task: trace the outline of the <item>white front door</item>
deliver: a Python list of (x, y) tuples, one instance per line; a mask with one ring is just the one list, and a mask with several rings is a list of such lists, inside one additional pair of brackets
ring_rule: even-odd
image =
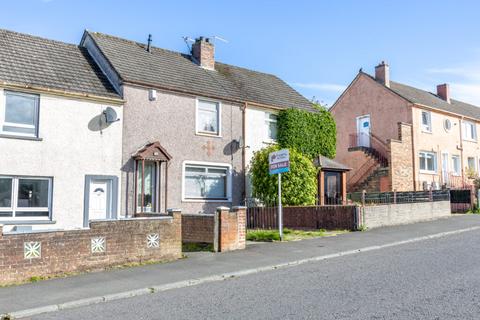
[(370, 117), (371, 116), (367, 115), (366, 116), (362, 116), (357, 118), (357, 142), (358, 146), (370, 147)]
[(443, 152), (442, 155), (442, 172), (443, 182), (444, 184), (448, 184), (449, 180), (448, 182), (449, 175), (448, 173), (449, 171), (449, 167), (448, 163), (449, 159), (449, 155), (447, 152)]
[(107, 219), (109, 212), (109, 202), (110, 194), (109, 196), (110, 188), (110, 181), (106, 180), (91, 180), (90, 184), (89, 203), (89, 220), (103, 219)]

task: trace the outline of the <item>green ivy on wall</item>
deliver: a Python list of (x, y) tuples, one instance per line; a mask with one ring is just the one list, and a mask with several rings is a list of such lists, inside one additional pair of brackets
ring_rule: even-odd
[(323, 107), (316, 105), (319, 112), (310, 112), (293, 108), (280, 111), (278, 118), (278, 142), (281, 148), (293, 148), (312, 159), (318, 155), (322, 155), (330, 158), (334, 158), (336, 153), (336, 124), (331, 114)]

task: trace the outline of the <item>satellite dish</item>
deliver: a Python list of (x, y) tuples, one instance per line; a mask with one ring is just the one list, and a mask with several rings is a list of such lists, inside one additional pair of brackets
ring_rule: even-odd
[(107, 107), (103, 112), (104, 117), (105, 115), (105, 120), (107, 124), (109, 124), (120, 120), (117, 116), (117, 115), (116, 111), (112, 108), (111, 107)]

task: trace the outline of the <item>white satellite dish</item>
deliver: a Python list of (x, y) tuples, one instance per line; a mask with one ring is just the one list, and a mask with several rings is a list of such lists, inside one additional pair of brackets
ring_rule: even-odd
[(117, 115), (116, 111), (112, 108), (111, 107), (107, 107), (103, 112), (104, 117), (105, 115), (105, 120), (107, 124), (109, 124), (120, 120), (117, 116)]

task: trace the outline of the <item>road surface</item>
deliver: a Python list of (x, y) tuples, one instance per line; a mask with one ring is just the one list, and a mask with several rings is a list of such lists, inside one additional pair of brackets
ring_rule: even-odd
[(317, 262), (211, 283), (132, 298), (40, 315), (32, 318), (37, 320), (58, 319), (252, 319), (447, 319), (480, 319), (480, 231), (472, 231), (441, 238), (423, 241)]

